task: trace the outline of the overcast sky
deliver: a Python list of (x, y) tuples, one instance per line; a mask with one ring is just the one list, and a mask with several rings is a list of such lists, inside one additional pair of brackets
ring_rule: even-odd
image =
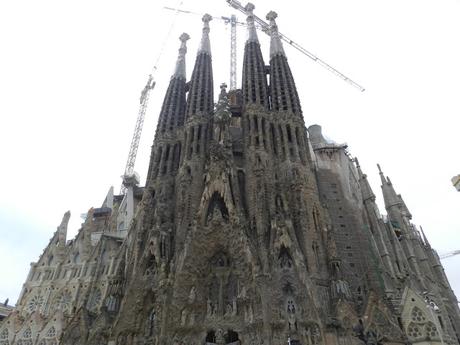
[[(111, 184), (118, 192), (137, 115), (140, 93), (153, 66), (174, 16), (173, 12), (162, 10), (163, 6), (176, 6), (180, 1), (56, 0), (17, 0), (0, 2), (0, 135), (1, 159), (0, 180), (4, 184), (0, 199), (0, 302), (9, 297), (11, 304), (15, 302), (28, 272), (30, 262), (37, 260), (67, 210), (72, 212), (68, 236), (75, 235), (82, 221), (80, 215), (92, 207), (100, 206)], [(347, 142), (352, 155), (358, 157), (382, 206), (379, 180), (376, 163), (380, 164), (408, 205), (415, 224), (422, 225), (432, 244), (441, 254), (460, 248), (460, 193), (456, 192), (449, 179), (460, 173), (459, 146), (459, 129), (460, 53), (458, 34), (460, 30), (460, 0), (323, 0), (285, 1), (259, 0), (254, 13), (262, 18), (270, 10), (277, 10), (279, 30), (366, 88), (364, 93), (359, 92), (289, 46), (285, 48), (300, 94), (306, 125), (320, 124), (328, 137), (338, 142)], [(187, 72), (190, 77), (201, 33), (200, 16), (180, 15), (158, 65), (157, 87), (153, 90), (138, 154), (136, 168), (144, 183), (157, 119), (179, 46), (178, 36), (185, 31), (192, 37), (188, 42)], [(229, 80), (229, 28), (215, 19), (210, 25), (215, 87)], [(244, 21), (244, 16), (231, 9), (224, 0), (184, 0), (182, 8), (218, 16), (235, 14)], [(460, 296), (460, 255), (445, 260), (444, 264), (456, 293)], [(244, 28), (238, 28), (239, 84), (245, 32)], [(265, 59), (268, 64), (269, 42), (263, 33), (259, 33)]]

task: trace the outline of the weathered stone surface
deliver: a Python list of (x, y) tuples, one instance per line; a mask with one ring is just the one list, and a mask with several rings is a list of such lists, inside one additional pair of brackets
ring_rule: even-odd
[(185, 35), (182, 40), (178, 64), (165, 97), (153, 146), (145, 189), (133, 186), (135, 213), (128, 231), (124, 231), (125, 196), (108, 196), (102, 207), (89, 210), (86, 220), (75, 239), (66, 242), (67, 214), (37, 263), (33, 263), (15, 311), (0, 324), (0, 345), (20, 344), (163, 345), (195, 344), (304, 345), (441, 343), (459, 344), (460, 318), (457, 302), (436, 253), (411, 222), (411, 215), (401, 196), (397, 194), (389, 179), (382, 176), (382, 186), (388, 215), (382, 218), (375, 203), (375, 196), (357, 161), (351, 158), (345, 146), (326, 141), (319, 126), (305, 127), (295, 84), (271, 13), (273, 54), (269, 69), (265, 66), (254, 31), (245, 47), (242, 90), (227, 91), (223, 84), (217, 105), (213, 108), (213, 86), (208, 17), (205, 21), (204, 36), (189, 85), (184, 78)]

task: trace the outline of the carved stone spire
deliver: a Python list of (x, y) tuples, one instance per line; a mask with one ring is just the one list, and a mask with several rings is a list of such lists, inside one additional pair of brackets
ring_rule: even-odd
[(380, 177), (382, 185), (386, 184), (387, 182), (387, 181), (383, 173), (379, 164), (377, 164), (377, 165), (379, 172)]
[(57, 230), (58, 231), (59, 245), (61, 246), (65, 246), (66, 242), (67, 232), (68, 225), (70, 218), (71, 214), (70, 211), (67, 211), (64, 215), (61, 222)]
[(385, 206), (387, 210), (393, 206), (398, 205), (403, 205), (403, 201), (401, 200), (400, 196), (398, 196), (391, 182), (388, 177), (385, 177), (383, 173), (379, 164), (377, 164), (379, 171), (380, 179), (381, 177), (382, 187), (381, 185), (384, 200)]
[(207, 115), (211, 115), (213, 111), (213, 79), (211, 53), (209, 38), (209, 31), (210, 33), (209, 23), (212, 18), (209, 14), (205, 14), (202, 19), (204, 24), (201, 42), (198, 51), (195, 64), (190, 83), (190, 87), (187, 102), (187, 117), (198, 114)]
[(420, 228), (424, 244), (426, 246), (431, 249), (431, 246), (427, 238), (425, 233), (424, 232), (423, 228), (420, 225)]
[(211, 55), (211, 50), (210, 45), (209, 34), (210, 30), (209, 23), (212, 19), (212, 18), (209, 14), (205, 14), (202, 18), (203, 23), (204, 23), (202, 31), (202, 37), (200, 45), (198, 52), (198, 54), (205, 53)]
[(278, 16), (276, 12), (272, 11), (271, 11), (267, 14), (266, 18), (270, 23), (270, 35), (271, 39), (270, 46), (270, 58), (271, 58), (276, 55), (281, 55), (286, 56), (283, 47), (279, 34), (278, 29), (278, 27), (275, 20)]
[(249, 3), (245, 6), (248, 13), (247, 21), (248, 31), (248, 38), (245, 47), (244, 54), (242, 87), (245, 104), (258, 104), (267, 109), (269, 105), (268, 98), (268, 89), (266, 76), (265, 65), (260, 47), (254, 22), (254, 17), (252, 12), (255, 7), (253, 4)]
[(186, 102), (186, 71), (185, 56), (187, 51), (186, 42), (190, 37), (187, 33), (183, 33), (180, 37), (181, 44), (174, 72), (171, 78), (163, 103), (158, 122), (157, 134), (162, 134), (173, 130), (182, 125), (183, 126)]
[(360, 187), (361, 187), (362, 195), (364, 201), (368, 200), (375, 201), (376, 198), (374, 194), (367, 178), (367, 175), (362, 172), (359, 162), (357, 158), (355, 158), (356, 167), (358, 171)]
[(179, 55), (176, 64), (175, 70), (173, 75), (172, 78), (181, 78), (186, 79), (186, 71), (185, 56), (187, 51), (186, 42), (186, 41), (190, 39), (190, 37), (187, 33), (183, 33), (179, 38), (181, 42), (181, 45), (179, 51)]
[(270, 21), (270, 34), (271, 38), (270, 49), (270, 84), (272, 109), (276, 111), (289, 111), (301, 117), (302, 114), (300, 102), (294, 80), (282, 45), (281, 40), (275, 20), (277, 16), (276, 12), (272, 11), (268, 13), (266, 18)]
[(258, 38), (254, 19), (253, 10), (255, 9), (255, 5), (251, 3), (248, 3), (245, 7), (245, 9), (248, 14), (247, 18), (247, 22), (248, 34), (247, 43), (252, 42), (257, 42), (258, 44)]

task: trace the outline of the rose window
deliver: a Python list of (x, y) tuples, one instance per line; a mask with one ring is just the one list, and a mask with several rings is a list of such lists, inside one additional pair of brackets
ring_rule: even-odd
[(43, 305), (44, 301), (44, 300), (43, 296), (39, 295), (35, 295), (30, 301), (28, 305), (28, 309), (30, 313), (31, 312), (38, 310)]

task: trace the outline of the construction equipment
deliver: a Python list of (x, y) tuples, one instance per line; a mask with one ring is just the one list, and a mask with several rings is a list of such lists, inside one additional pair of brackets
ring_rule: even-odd
[(154, 79), (157, 69), (157, 67), (161, 58), (174, 26), (177, 16), (179, 12), (179, 8), (182, 4), (184, 0), (180, 0), (172, 22), (168, 31), (164, 39), (156, 60), (151, 72), (149, 75), (147, 82), (141, 93), (140, 100), (140, 105), (132, 140), (124, 173), (122, 176), (122, 183), (120, 191), (120, 194), (126, 194), (127, 186), (136, 185), (139, 183), (139, 176), (134, 172), (134, 168), (138, 149), (149, 100), (151, 90), (155, 87), (156, 83)]
[(125, 194), (126, 190), (126, 186), (131, 178), (136, 175), (134, 173), (134, 168), (138, 149), (143, 127), (143, 125), (150, 95), (150, 91), (154, 88), (156, 83), (153, 79), (153, 77), (150, 73), (147, 83), (141, 93), (140, 101), (140, 105), (137, 118), (133, 136), (131, 143), (127, 161), (123, 177), (123, 181), (121, 189), (121, 194)]
[[(362, 92), (366, 90), (357, 83), (352, 80), (327, 63), (310, 52), (294, 41), (290, 39), (279, 31), (279, 35), (281, 39), (314, 61), (340, 78), (354, 87), (358, 89)], [(249, 14), (245, 7), (237, 0), (226, 0), (229, 5), (234, 8), (247, 15)], [(270, 35), (269, 24), (257, 16), (253, 15), (255, 22), (259, 24), (263, 32)]]
[(449, 253), (442, 254), (438, 257), (440, 257), (440, 259), (445, 259), (453, 256), (460, 255), (460, 250), (454, 250), (456, 251), (447, 252)]
[[(235, 90), (237, 87), (237, 42), (236, 25), (247, 25), (244, 23), (238, 21), (236, 16), (232, 14), (230, 17), (222, 16), (218, 17), (214, 16), (210, 16), (214, 19), (221, 20), (226, 24), (230, 24), (230, 30), (231, 34), (230, 39), (230, 90)], [(187, 10), (183, 10), (176, 8), (166, 7), (162, 7), (165, 9), (179, 12), (181, 13), (197, 15), (203, 16), (203, 14)]]

